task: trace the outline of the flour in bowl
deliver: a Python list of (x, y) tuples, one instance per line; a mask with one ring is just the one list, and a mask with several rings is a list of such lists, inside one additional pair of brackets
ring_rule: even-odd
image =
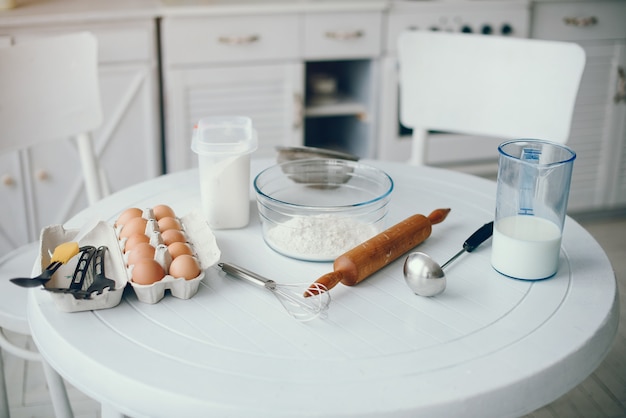
[(295, 217), (285, 222), (271, 227), (266, 234), (267, 243), (280, 253), (296, 258), (305, 258), (309, 260), (326, 261), (332, 261), (340, 255), (372, 237), (380, 231), (376, 226), (342, 216), (326, 214), (303, 217)]

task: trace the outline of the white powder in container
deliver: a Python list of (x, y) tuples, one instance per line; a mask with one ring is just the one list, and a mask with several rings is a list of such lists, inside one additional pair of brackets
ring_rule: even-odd
[(374, 236), (379, 232), (378, 228), (374, 225), (343, 216), (328, 214), (322, 215), (295, 217), (285, 222), (269, 228), (266, 233), (266, 242), (277, 251), (285, 255), (296, 258), (317, 261), (332, 261), (340, 255)]

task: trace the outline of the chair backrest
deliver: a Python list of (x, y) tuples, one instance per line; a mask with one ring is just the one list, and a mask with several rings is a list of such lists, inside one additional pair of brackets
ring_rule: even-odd
[(404, 32), (399, 38), (398, 47), (400, 98), (400, 122), (413, 130), (411, 163), (420, 165), (425, 163), (427, 131), (431, 130), (498, 137), (503, 139), (520, 138), (533, 138), (565, 143), (568, 139), (574, 105), (585, 63), (585, 52), (579, 45), (572, 43), (468, 34), (419, 31)]
[(93, 203), (103, 197), (101, 179), (90, 133), (102, 123), (102, 115), (97, 68), (97, 41), (91, 33), (82, 32), (23, 42), (13, 46), (0, 48), (0, 151), (4, 152), (33, 146), (46, 141), (75, 137), (77, 141), (89, 202)]

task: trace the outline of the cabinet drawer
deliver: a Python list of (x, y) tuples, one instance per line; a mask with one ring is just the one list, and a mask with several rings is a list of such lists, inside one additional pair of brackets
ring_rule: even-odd
[(378, 56), (381, 50), (381, 42), (382, 14), (375, 12), (363, 12), (359, 13), (352, 12), (348, 13), (335, 13), (331, 14), (319, 13), (306, 14), (304, 25), (305, 31), (304, 38), (304, 55), (306, 59), (360, 58)]
[(46, 28), (21, 28), (16, 30), (13, 35), (15, 43), (37, 38), (81, 31), (89, 31), (98, 39), (98, 59), (100, 63), (112, 63), (146, 61), (154, 60), (156, 56), (156, 47), (154, 25), (152, 21), (133, 24), (73, 25), (66, 25), (62, 27)]
[(223, 16), (212, 18), (167, 18), (162, 21), (163, 52), (166, 65), (179, 64), (232, 62), (286, 59), (298, 57), (298, 16), (294, 15), (250, 16)]
[(586, 40), (617, 39), (626, 38), (626, 26), (625, 22), (626, 12), (626, 2), (608, 1), (594, 1), (590, 2), (540, 3), (535, 5), (533, 11), (533, 20), (532, 37), (544, 39), (582, 41)]
[(91, 30), (98, 39), (99, 49), (99, 59), (102, 63), (125, 62), (150, 61), (154, 60), (156, 56), (156, 42), (154, 30), (150, 27), (122, 27), (118, 28), (99, 28)]

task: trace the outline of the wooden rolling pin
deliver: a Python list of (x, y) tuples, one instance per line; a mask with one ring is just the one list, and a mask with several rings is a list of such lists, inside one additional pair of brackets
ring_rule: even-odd
[[(333, 264), (334, 271), (320, 277), (315, 283), (323, 285), (329, 290), (339, 283), (349, 286), (355, 285), (390, 263), (428, 238), (432, 230), (432, 225), (442, 222), (448, 215), (451, 209), (436, 209), (428, 217), (418, 214), (412, 216), (391, 227), (338, 257)], [(305, 297), (317, 294), (315, 287), (311, 286), (304, 295)]]

